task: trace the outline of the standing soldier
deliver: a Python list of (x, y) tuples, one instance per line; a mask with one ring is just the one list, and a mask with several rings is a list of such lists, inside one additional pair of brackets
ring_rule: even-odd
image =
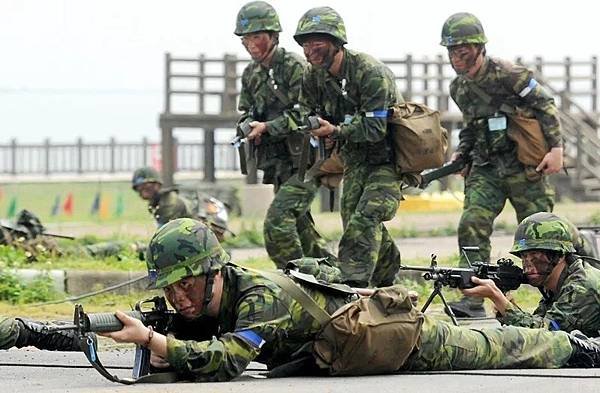
[(280, 27), (278, 15), (272, 6), (262, 1), (254, 1), (243, 6), (237, 16), (235, 34), (241, 37), (241, 41), (253, 60), (245, 69), (242, 76), (242, 86), (238, 107), (243, 113), (237, 125), (250, 121), (251, 131), (246, 138), (256, 145), (258, 168), (264, 171), (263, 183), (274, 185), (275, 197), (267, 213), (264, 224), (264, 234), (266, 249), (270, 257), (280, 269), (284, 267), (287, 261), (305, 256), (336, 258), (326, 250), (325, 242), (316, 230), (310, 212), (310, 206), (318, 190), (317, 180), (302, 183), (297, 176), (298, 164), (303, 138), (291, 112), (298, 100), (304, 63), (298, 56), (278, 47)]
[[(472, 255), (472, 260), (490, 261), (490, 236), (492, 232), (494, 219), (499, 215), (508, 199), (514, 208), (519, 222), (531, 214), (544, 211), (551, 212), (554, 204), (554, 192), (549, 184), (547, 175), (557, 173), (562, 167), (563, 150), (557, 109), (553, 100), (534, 78), (530, 70), (503, 60), (487, 56), (485, 45), (487, 41), (481, 22), (473, 15), (468, 13), (458, 13), (449, 17), (444, 24), (441, 36), (441, 45), (447, 47), (450, 62), (457, 75), (450, 87), (451, 96), (463, 114), (465, 127), (459, 134), (459, 145), (452, 159), (460, 157), (471, 163), (463, 172), (465, 176), (465, 193), (464, 208), (458, 229), (459, 248), (466, 246), (479, 246), (479, 252)], [(457, 316), (470, 317), (485, 316), (485, 311), (481, 299), (465, 298), (450, 305)], [(518, 129), (530, 134), (537, 128), (538, 142), (527, 145), (515, 142)], [(542, 150), (536, 159), (525, 159), (526, 149), (537, 148)], [(467, 264), (465, 257), (461, 254), (460, 267)]]
[(339, 265), (345, 282), (355, 287), (391, 285), (400, 263), (400, 253), (383, 224), (395, 216), (401, 196), (401, 179), (392, 162), (392, 149), (387, 136), (387, 109), (403, 100), (397, 89), (393, 73), (381, 62), (366, 54), (353, 51), (343, 47), (347, 42), (344, 22), (338, 13), (330, 7), (319, 7), (308, 10), (300, 19), (294, 38), (301, 46), (310, 65), (305, 72), (300, 98), (300, 105), (320, 116), (320, 128), (313, 130), (312, 134), (337, 144), (345, 165), (343, 177), (344, 185), (341, 203), (341, 209), (344, 231), (339, 244)]

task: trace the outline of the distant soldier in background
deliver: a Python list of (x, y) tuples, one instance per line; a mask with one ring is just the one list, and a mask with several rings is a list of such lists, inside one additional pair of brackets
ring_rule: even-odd
[[(443, 25), (440, 44), (447, 48), (450, 62), (457, 75), (450, 85), (450, 94), (463, 114), (465, 126), (459, 135), (459, 145), (452, 157), (452, 161), (461, 157), (470, 164), (463, 171), (465, 178), (465, 191), (464, 210), (458, 226), (458, 238), (459, 250), (464, 246), (478, 246), (480, 251), (470, 256), (470, 260), (490, 262), (490, 236), (493, 230), (493, 222), (503, 209), (507, 199), (512, 203), (519, 221), (536, 212), (552, 212), (554, 205), (554, 192), (548, 181), (548, 175), (559, 172), (563, 164), (563, 147), (557, 109), (553, 99), (534, 78), (532, 72), (524, 67), (500, 59), (487, 56), (485, 45), (487, 41), (481, 22), (473, 15), (468, 13), (458, 13), (449, 17)], [(482, 300), (466, 297), (450, 305), (456, 315), (464, 317), (479, 317), (485, 315)], [(466, 258), (461, 253), (459, 266), (467, 266)], [(536, 136), (525, 143), (519, 137), (523, 135)]]
[(188, 200), (179, 195), (178, 187), (162, 187), (162, 181), (159, 174), (154, 168), (148, 167), (144, 167), (136, 170), (133, 175), (132, 182), (132, 189), (139, 194), (140, 197), (148, 202), (148, 209), (159, 227), (176, 218), (189, 218), (193, 216), (192, 207)]
[(300, 125), (296, 123), (296, 113), (290, 113), (296, 109), (305, 64), (300, 57), (278, 46), (281, 29), (278, 15), (271, 5), (262, 1), (254, 1), (244, 5), (237, 14), (235, 34), (241, 37), (242, 43), (252, 58), (242, 75), (242, 85), (238, 107), (243, 113), (238, 122), (238, 130), (245, 123), (250, 122), (251, 131), (244, 137), (256, 147), (257, 167), (264, 172), (263, 183), (274, 185), (275, 197), (268, 210), (264, 223), (265, 246), (270, 257), (280, 269), (289, 261), (307, 256), (314, 257), (327, 257), (333, 262), (336, 257), (327, 250), (325, 241), (316, 230), (310, 211), (310, 206), (318, 190), (319, 184), (316, 179), (305, 182), (300, 181), (297, 174), (300, 163), (303, 135), (297, 131)]

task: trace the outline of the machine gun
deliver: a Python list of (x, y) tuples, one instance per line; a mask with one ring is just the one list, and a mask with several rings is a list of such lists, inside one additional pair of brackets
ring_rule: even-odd
[[(132, 384), (138, 382), (152, 382), (153, 377), (161, 373), (148, 375), (150, 370), (150, 352), (146, 347), (136, 346), (135, 359), (131, 378), (123, 378), (110, 374), (100, 361), (97, 351), (97, 346), (92, 333), (100, 333), (118, 331), (123, 328), (122, 322), (112, 313), (86, 313), (82, 305), (76, 304), (73, 324), (58, 325), (45, 327), (45, 331), (75, 330), (80, 338), (80, 346), (92, 366), (103, 376), (111, 381), (126, 384)], [(146, 326), (152, 326), (154, 331), (164, 334), (171, 329), (176, 312), (168, 309), (165, 297), (157, 296), (153, 298), (137, 302), (133, 310), (125, 313), (131, 317), (141, 320)], [(148, 310), (148, 303), (152, 305)]]
[(466, 268), (459, 268), (438, 266), (436, 256), (432, 254), (430, 267), (410, 266), (400, 266), (400, 270), (408, 270), (424, 272), (422, 277), (426, 280), (430, 280), (434, 281), (434, 289), (423, 307), (421, 311), (425, 312), (428, 307), (436, 296), (440, 297), (447, 313), (451, 318), (454, 324), (458, 326), (458, 323), (452, 310), (448, 305), (441, 290), (443, 286), (461, 289), (472, 288), (476, 286), (471, 280), (472, 277), (477, 277), (481, 279), (491, 279), (502, 292), (516, 289), (522, 284), (527, 282), (523, 271), (520, 267), (516, 266), (512, 260), (503, 258), (499, 259), (495, 265), (483, 262), (478, 262), (470, 263), (466, 253), (468, 251), (477, 251), (479, 247), (462, 247), (462, 251), (466, 258), (470, 266)]
[(457, 159), (449, 162), (443, 165), (442, 167), (428, 171), (423, 172), (421, 175), (422, 179), (418, 187), (424, 189), (433, 181), (444, 177), (457, 172), (461, 171), (468, 163), (462, 156)]

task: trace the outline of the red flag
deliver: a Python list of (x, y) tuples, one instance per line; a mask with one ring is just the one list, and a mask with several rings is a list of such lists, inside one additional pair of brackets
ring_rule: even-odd
[(73, 213), (73, 204), (74, 206), (73, 198), (73, 194), (71, 193), (70, 192), (67, 196), (63, 205), (63, 212), (68, 215), (71, 216)]

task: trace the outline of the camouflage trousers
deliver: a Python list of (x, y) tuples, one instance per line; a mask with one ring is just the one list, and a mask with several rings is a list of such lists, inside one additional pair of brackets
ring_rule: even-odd
[(274, 199), (267, 212), (263, 227), (266, 250), (278, 268), (283, 268), (289, 260), (298, 259), (305, 256), (312, 257), (327, 257), (333, 264), (338, 259), (327, 250), (326, 242), (316, 229), (310, 210), (311, 205), (315, 197), (319, 187), (317, 180), (302, 183), (295, 174), (282, 184), (276, 192)]
[(495, 328), (486, 328), (478, 330), (465, 327), (459, 327), (429, 317), (425, 317), (420, 339), (421, 343), (418, 351), (410, 357), (405, 366), (407, 370), (417, 371), (518, 368), (558, 368), (566, 365), (573, 352), (567, 333), (560, 331), (550, 331), (546, 329), (531, 329), (519, 327), (507, 326)]
[(0, 316), (0, 349), (8, 349), (14, 346), (19, 336), (19, 331), (20, 327), (18, 323), (13, 318), (9, 318)]
[(396, 214), (401, 196), (401, 183), (397, 174), (391, 165), (365, 166), (351, 166), (345, 169), (343, 191), (341, 199), (341, 212), (344, 231), (339, 244), (339, 266), (344, 281), (356, 286), (367, 286), (378, 287), (392, 285), (400, 264), (400, 252), (382, 222), (391, 220)]
[(509, 176), (500, 176), (496, 168), (490, 165), (485, 166), (474, 166), (470, 174), (465, 180), (465, 195), (463, 212), (458, 227), (458, 238), (460, 261), (459, 266), (467, 266), (466, 260), (460, 251), (460, 247), (467, 246), (479, 246), (479, 252), (468, 252), (470, 261), (489, 261), (491, 249), (490, 242), (494, 221), (503, 209), (508, 199), (515, 209), (518, 223), (529, 215), (539, 212), (552, 212), (554, 205), (554, 192), (546, 176), (542, 176), (536, 181), (528, 180), (524, 171)]

